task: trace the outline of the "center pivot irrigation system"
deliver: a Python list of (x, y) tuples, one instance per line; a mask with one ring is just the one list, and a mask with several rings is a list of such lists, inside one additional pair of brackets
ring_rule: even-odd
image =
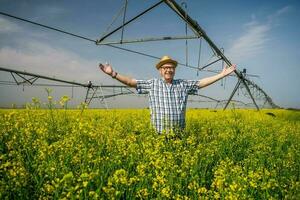
[[(184, 39), (186, 42), (186, 47), (185, 51), (186, 61), (185, 63), (178, 63), (178, 65), (194, 69), (198, 71), (205, 71), (213, 73), (219, 73), (218, 71), (206, 69), (208, 67), (218, 62), (226, 63), (227, 67), (232, 65), (228, 58), (224, 55), (224, 51), (216, 46), (197, 22), (190, 17), (187, 12), (187, 5), (185, 1), (180, 5), (174, 0), (161, 0), (156, 3), (132, 18), (126, 21), (126, 13), (128, 4), (128, 0), (124, 0), (124, 5), (115, 17), (103, 36), (99, 39), (96, 40), (59, 29), (35, 22), (6, 13), (0, 12), (0, 14), (9, 17), (59, 32), (92, 42), (98, 45), (109, 47), (151, 58), (159, 60), (161, 57), (121, 47), (122, 44), (147, 42), (165, 40), (177, 40)], [(162, 4), (163, 2), (180, 17), (185, 22), (185, 36), (172, 36), (156, 38), (146, 38), (131, 40), (125, 40), (123, 37), (124, 30), (126, 26), (150, 11)], [(89, 105), (93, 99), (97, 99), (108, 108), (106, 101), (107, 98), (116, 97), (114, 96), (135, 94), (134, 90), (126, 86), (106, 85), (93, 85), (91, 81), (86, 84), (63, 80), (40, 75), (26, 72), (18, 71), (1, 67), (0, 66), (0, 71), (10, 72), (14, 80), (15, 81), (0, 81), (0, 84), (5, 85), (22, 85), (26, 84), (40, 86), (49, 86), (74, 87), (83, 87), (87, 89), (85, 98), (85, 102)], [(254, 107), (259, 111), (258, 101), (261, 102), (260, 106), (265, 107), (278, 108), (278, 107), (267, 94), (264, 90), (247, 77), (257, 77), (254, 75), (248, 75), (245, 68), (243, 71), (235, 70), (235, 74), (230, 76), (238, 77), (238, 81), (228, 100), (220, 100), (200, 94), (193, 94), (206, 100), (198, 100), (195, 102), (212, 102), (217, 103), (215, 107), (222, 106), (225, 110), (231, 101), (235, 103), (245, 107)], [(191, 39), (199, 39), (200, 41), (198, 66), (193, 66), (188, 63), (188, 46), (187, 41)], [(215, 60), (200, 67), (201, 46), (203, 39), (210, 48), (213, 54), (211, 58), (215, 58)], [(245, 103), (241, 101), (233, 100), (233, 96), (240, 89), (245, 97), (251, 99), (252, 103)], [(39, 79), (43, 79), (63, 83), (68, 85), (39, 84), (35, 81)], [(109, 30), (118, 17), (119, 17), (123, 14), (122, 24), (116, 28), (110, 31)], [(108, 41), (107, 38), (120, 31), (121, 31), (121, 38), (117, 41)], [(104, 94), (103, 90), (107, 89), (114, 90), (109, 94)], [(188, 28), (195, 34), (190, 36), (186, 33)]]

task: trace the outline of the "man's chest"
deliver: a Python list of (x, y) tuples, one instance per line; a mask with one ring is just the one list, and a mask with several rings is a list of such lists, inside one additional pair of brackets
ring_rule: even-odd
[(175, 101), (180, 102), (185, 101), (185, 100), (187, 96), (187, 92), (184, 86), (180, 84), (156, 84), (158, 85), (154, 85), (150, 92), (150, 96), (152, 96), (158, 101), (162, 101), (160, 100), (167, 101)]

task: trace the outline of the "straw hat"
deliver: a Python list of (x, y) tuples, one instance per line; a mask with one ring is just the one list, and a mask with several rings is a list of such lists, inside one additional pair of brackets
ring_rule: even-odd
[(176, 68), (177, 64), (177, 61), (174, 60), (168, 56), (165, 55), (165, 57), (164, 55), (156, 65), (157, 70), (158, 69), (163, 65), (167, 63), (171, 63), (175, 65)]

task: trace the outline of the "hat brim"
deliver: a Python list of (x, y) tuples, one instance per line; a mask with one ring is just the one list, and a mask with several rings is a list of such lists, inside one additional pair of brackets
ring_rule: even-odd
[(175, 68), (177, 65), (177, 61), (170, 59), (165, 59), (167, 60), (163, 60), (156, 64), (156, 68), (158, 69), (163, 65), (169, 63), (170, 63), (174, 64)]

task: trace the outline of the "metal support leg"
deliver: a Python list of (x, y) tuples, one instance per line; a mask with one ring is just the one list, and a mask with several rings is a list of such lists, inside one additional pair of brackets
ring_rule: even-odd
[(241, 83), (241, 79), (239, 79), (236, 85), (229, 98), (223, 110), (225, 110), (229, 104), (235, 93), (239, 87), (240, 83)]

